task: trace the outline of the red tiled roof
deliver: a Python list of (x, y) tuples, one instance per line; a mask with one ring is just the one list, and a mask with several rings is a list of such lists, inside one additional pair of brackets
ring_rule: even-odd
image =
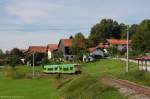
[(45, 46), (30, 46), (28, 50), (31, 52), (44, 53), (46, 53), (47, 47)]
[(150, 60), (150, 56), (143, 56), (135, 58), (135, 60)]
[(94, 47), (90, 48), (88, 48), (88, 51), (91, 52), (95, 51), (97, 49)]
[(61, 40), (63, 43), (65, 47), (71, 47), (72, 45), (72, 39), (61, 39)]
[[(111, 44), (127, 44), (127, 40), (123, 40), (113, 39), (107, 39), (107, 41)], [(129, 40), (129, 44), (131, 41), (132, 40)]]
[(48, 44), (47, 46), (47, 50), (53, 51), (58, 49), (58, 45), (56, 44)]

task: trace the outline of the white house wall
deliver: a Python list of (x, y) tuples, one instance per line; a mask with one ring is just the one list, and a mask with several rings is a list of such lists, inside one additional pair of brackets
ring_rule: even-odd
[(51, 59), (52, 57), (52, 52), (50, 51), (48, 51), (48, 59)]

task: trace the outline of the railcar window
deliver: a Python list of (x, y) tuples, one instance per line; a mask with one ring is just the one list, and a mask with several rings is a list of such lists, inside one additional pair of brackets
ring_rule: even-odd
[(54, 69), (57, 70), (57, 67)]
[(54, 69), (52, 68), (48, 68), (48, 70), (52, 71)]
[(73, 67), (70, 67), (70, 70), (73, 70)]
[(62, 70), (67, 71), (68, 71), (68, 68), (65, 68)]

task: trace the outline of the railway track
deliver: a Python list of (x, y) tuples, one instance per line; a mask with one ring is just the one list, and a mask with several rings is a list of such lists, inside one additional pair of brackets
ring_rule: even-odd
[(145, 95), (149, 97), (150, 99), (150, 87), (143, 86), (129, 81), (125, 80), (115, 79), (111, 77), (106, 77), (102, 78), (103, 81), (107, 83), (111, 83), (118, 84), (122, 86), (135, 91), (136, 93)]

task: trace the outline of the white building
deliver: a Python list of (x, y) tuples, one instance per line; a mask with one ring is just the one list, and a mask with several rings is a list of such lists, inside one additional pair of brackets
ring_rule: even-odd
[(56, 44), (49, 44), (48, 43), (47, 48), (48, 59), (51, 59), (53, 56), (53, 52), (57, 50), (58, 49), (58, 45)]

